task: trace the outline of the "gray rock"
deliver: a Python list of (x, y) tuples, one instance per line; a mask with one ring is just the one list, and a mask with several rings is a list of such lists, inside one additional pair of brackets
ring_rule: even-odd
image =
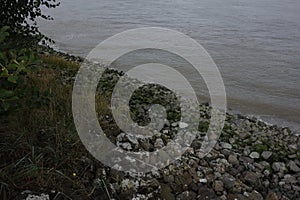
[(194, 192), (190, 191), (186, 191), (180, 194), (176, 197), (176, 200), (192, 200), (196, 199), (196, 195), (197, 196)]
[(180, 128), (184, 128), (188, 127), (188, 124), (184, 122), (179, 122), (179, 126)]
[(235, 183), (235, 179), (234, 178), (226, 177), (228, 176), (223, 176), (221, 179), (224, 185), (224, 187), (225, 189), (230, 190), (234, 187)]
[(139, 144), (137, 138), (135, 136), (131, 135), (127, 135), (127, 137), (129, 141), (130, 142), (134, 145), (138, 145)]
[(242, 174), (242, 178), (243, 182), (246, 182), (244, 183), (251, 185), (249, 186), (256, 187), (254, 188), (260, 187), (261, 184), (258, 176), (256, 173), (249, 171), (247, 171)]
[(203, 178), (204, 179), (200, 179), (199, 182), (205, 184), (207, 183), (207, 179)]
[(263, 159), (267, 160), (272, 156), (272, 152), (270, 151), (263, 151), (261, 155)]
[(117, 141), (117, 145), (121, 147), (126, 150), (131, 150), (132, 148), (131, 144), (128, 142), (122, 143), (118, 143)]
[(27, 200), (50, 200), (50, 198), (48, 194), (46, 194), (42, 193), (39, 197), (39, 195), (35, 195), (29, 194), (26, 199)]
[(224, 185), (222, 181), (220, 181), (216, 180), (213, 184), (213, 186), (214, 190), (218, 193), (220, 193), (224, 191)]
[(245, 164), (251, 164), (255, 161), (253, 159), (248, 157), (242, 156), (238, 159)]
[(164, 143), (162, 139), (160, 138), (158, 138), (155, 143), (154, 146), (155, 148), (159, 149), (163, 147), (164, 145)]
[(297, 181), (295, 177), (289, 174), (285, 174), (287, 175), (284, 175), (284, 179), (282, 180), (286, 183), (291, 184), (297, 183)]
[(294, 161), (289, 161), (287, 165), (288, 169), (292, 171), (293, 172), (297, 173), (300, 172), (300, 169)]
[(213, 190), (213, 189), (205, 187), (205, 186), (201, 187), (200, 187), (198, 191), (198, 199), (205, 200), (210, 200), (216, 198), (216, 195), (214, 191)]
[(237, 160), (237, 155), (236, 154), (232, 154), (228, 156), (228, 162), (232, 164), (233, 165), (238, 165), (239, 163), (238, 158)]
[(229, 194), (227, 199), (230, 200), (248, 200), (248, 198), (241, 194)]
[(248, 199), (251, 200), (263, 200), (264, 199), (262, 195), (258, 192), (255, 190), (253, 191), (249, 194), (249, 195)]
[(286, 171), (286, 168), (285, 163), (281, 162), (274, 162), (272, 165), (272, 169), (276, 172), (281, 172)]
[(250, 153), (249, 157), (253, 159), (258, 159), (260, 156), (258, 152), (253, 152), (251, 153)]
[(163, 178), (166, 183), (174, 182), (174, 176), (172, 175), (164, 175), (164, 177)]
[(232, 145), (228, 143), (222, 142), (221, 145), (222, 148), (227, 149), (232, 149)]
[(162, 199), (166, 199), (175, 200), (174, 194), (173, 194), (171, 189), (170, 186), (169, 186), (165, 184), (160, 184), (161, 190), (161, 195)]

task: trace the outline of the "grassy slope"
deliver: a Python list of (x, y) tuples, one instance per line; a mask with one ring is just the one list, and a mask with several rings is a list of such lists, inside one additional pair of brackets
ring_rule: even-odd
[[(2, 118), (0, 129), (0, 139), (1, 143), (0, 148), (1, 161), (0, 170), (0, 199), (16, 199), (15, 195), (25, 190), (42, 191), (49, 188), (69, 195), (73, 198), (76, 197), (86, 199), (92, 194), (93, 186), (88, 182), (89, 178), (93, 178), (94, 174), (85, 174), (89, 165), (82, 161), (82, 157), (88, 157), (94, 162), (93, 164), (101, 168), (100, 164), (92, 159), (81, 143), (74, 126), (71, 109), (72, 81), (66, 77), (74, 77), (79, 67), (78, 63), (67, 61), (62, 58), (55, 56), (41, 56), (43, 65), (40, 71), (29, 74), (29, 83), (26, 87), (26, 92), (19, 109)], [(98, 102), (103, 105), (98, 107), (102, 108), (108, 103), (99, 95)]]

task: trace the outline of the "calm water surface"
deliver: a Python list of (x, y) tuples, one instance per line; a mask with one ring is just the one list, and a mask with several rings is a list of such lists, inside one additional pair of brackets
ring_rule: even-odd
[[(85, 56), (100, 42), (113, 35), (128, 29), (153, 26), (170, 28), (184, 33), (196, 40), (206, 48), (218, 66), (224, 79), (228, 100), (228, 107), (235, 111), (257, 116), (269, 122), (291, 127), (300, 133), (300, 0), (205, 0), (159, 0), (155, 1), (135, 0), (62, 0), (61, 6), (47, 12), (56, 18), (51, 22), (40, 22), (41, 30), (56, 41), (57, 49), (81, 56)], [(187, 78), (191, 81), (195, 81), (195, 77), (191, 76)], [(205, 89), (201, 95), (207, 96)]]

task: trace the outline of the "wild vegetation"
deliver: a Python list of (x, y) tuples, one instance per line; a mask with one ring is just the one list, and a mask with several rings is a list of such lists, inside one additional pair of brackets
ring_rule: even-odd
[[(299, 135), (293, 134), (289, 129), (266, 124), (256, 119), (251, 119), (243, 116), (228, 114), (221, 136), (214, 149), (204, 158), (199, 155), (203, 139), (209, 126), (210, 110), (209, 104), (200, 105), (199, 110), (201, 119), (196, 138), (189, 149), (181, 159), (158, 171), (152, 171), (144, 177), (135, 178), (105, 166), (91, 156), (82, 144), (74, 126), (72, 111), (72, 89), (75, 76), (80, 66), (79, 58), (66, 55), (38, 45), (41, 39), (48, 39), (39, 32), (36, 23), (38, 17), (49, 19), (51, 18), (42, 14), (41, 6), (51, 8), (60, 5), (54, 0), (3, 0), (0, 6), (0, 145), (0, 199), (25, 199), (28, 194), (48, 194), (50, 199), (156, 199), (269, 199), (300, 199), (300, 142)], [(127, 151), (154, 151), (167, 145), (173, 138), (179, 126), (180, 110), (177, 106), (176, 98), (160, 88), (158, 92), (148, 87), (141, 87), (130, 100), (132, 118), (140, 124), (149, 122), (148, 109), (151, 104), (162, 104), (177, 108), (168, 114), (170, 123), (158, 134), (147, 140), (131, 139), (116, 126), (109, 108), (112, 89), (122, 73), (107, 69), (106, 78), (100, 80), (96, 100), (96, 108), (100, 125), (111, 141)], [(173, 100), (169, 102), (170, 95)]]

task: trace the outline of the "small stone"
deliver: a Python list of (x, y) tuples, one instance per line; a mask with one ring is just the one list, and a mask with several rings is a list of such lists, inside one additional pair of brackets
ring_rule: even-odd
[(224, 185), (222, 181), (215, 181), (213, 185), (214, 190), (218, 193), (225, 191), (224, 190)]
[(129, 141), (130, 142), (135, 145), (138, 145), (139, 144), (138, 141), (135, 136), (131, 135), (127, 135), (127, 137)]
[(48, 194), (46, 194), (42, 193), (40, 196), (36, 195), (29, 194), (26, 199), (27, 200), (50, 200), (50, 198)]
[(155, 148), (159, 149), (163, 147), (164, 145), (164, 143), (162, 139), (160, 138), (158, 138), (155, 143), (154, 146)]
[(249, 157), (241, 156), (239, 159), (241, 162), (248, 165), (253, 163), (255, 161), (253, 159)]
[(246, 197), (249, 197), (249, 193), (246, 192), (246, 191), (242, 194)]
[(164, 178), (164, 182), (169, 183), (174, 182), (174, 176), (172, 175), (164, 175), (163, 180)]
[(196, 199), (196, 195), (197, 196), (194, 192), (190, 191), (186, 191), (180, 194), (176, 197), (176, 200), (192, 200)]
[(249, 199), (241, 194), (229, 194), (227, 199), (230, 200), (247, 200)]
[(265, 169), (263, 173), (265, 176), (269, 176), (270, 175), (270, 171), (267, 169), (266, 170)]
[(270, 151), (263, 151), (261, 155), (263, 159), (267, 160), (272, 156), (272, 152)]
[(171, 189), (170, 186), (169, 186), (165, 184), (161, 184), (161, 196), (164, 200), (165, 199), (175, 200), (174, 194), (173, 194)]
[(249, 194), (249, 195), (248, 199), (251, 200), (263, 200), (263, 196), (258, 192), (255, 190), (253, 191)]
[(200, 179), (199, 182), (202, 183), (206, 184), (207, 183), (207, 179), (203, 178), (205, 179)]
[(276, 172), (282, 172), (286, 170), (286, 168), (285, 163), (279, 162), (274, 162), (272, 165), (272, 169)]
[(274, 192), (269, 192), (267, 196), (266, 195), (266, 200), (279, 200), (279, 199), (276, 193)]
[(237, 160), (237, 155), (235, 154), (231, 154), (233, 155), (229, 155), (228, 158), (229, 163), (231, 163), (233, 165), (238, 165), (239, 163), (238, 158)]
[(293, 152), (296, 152), (298, 149), (296, 144), (290, 144), (292, 145), (288, 145), (288, 149)]
[(228, 190), (230, 190), (234, 187), (235, 183), (235, 179), (233, 178), (228, 177), (226, 176), (222, 176), (222, 177), (221, 179), (224, 185), (224, 188)]
[(253, 152), (248, 156), (253, 159), (258, 159), (260, 156), (258, 152)]
[(256, 173), (249, 171), (247, 171), (243, 173), (242, 177), (243, 181), (247, 184), (250, 184), (250, 186), (255, 187), (259, 187), (260, 185), (260, 181), (258, 175)]
[(200, 187), (198, 191), (198, 195), (197, 199), (206, 200), (214, 199), (216, 196), (215, 192), (210, 188), (204, 187)]
[(179, 122), (179, 128), (184, 128), (188, 127), (188, 124), (183, 122)]
[(297, 181), (295, 177), (289, 174), (285, 174), (287, 175), (284, 175), (284, 182), (288, 184), (293, 184), (297, 183)]
[(291, 171), (296, 173), (300, 172), (300, 169), (294, 161), (289, 161), (287, 165), (287, 166)]
[(250, 153), (251, 152), (249, 146), (246, 146), (243, 151), (243, 154), (246, 156), (248, 156)]
[(227, 149), (232, 149), (232, 145), (228, 143), (222, 142), (221, 145), (222, 148)]
[(117, 145), (118, 145), (124, 149), (127, 150), (131, 150), (132, 148), (130, 143), (128, 142), (122, 143), (118, 143), (117, 141)]

